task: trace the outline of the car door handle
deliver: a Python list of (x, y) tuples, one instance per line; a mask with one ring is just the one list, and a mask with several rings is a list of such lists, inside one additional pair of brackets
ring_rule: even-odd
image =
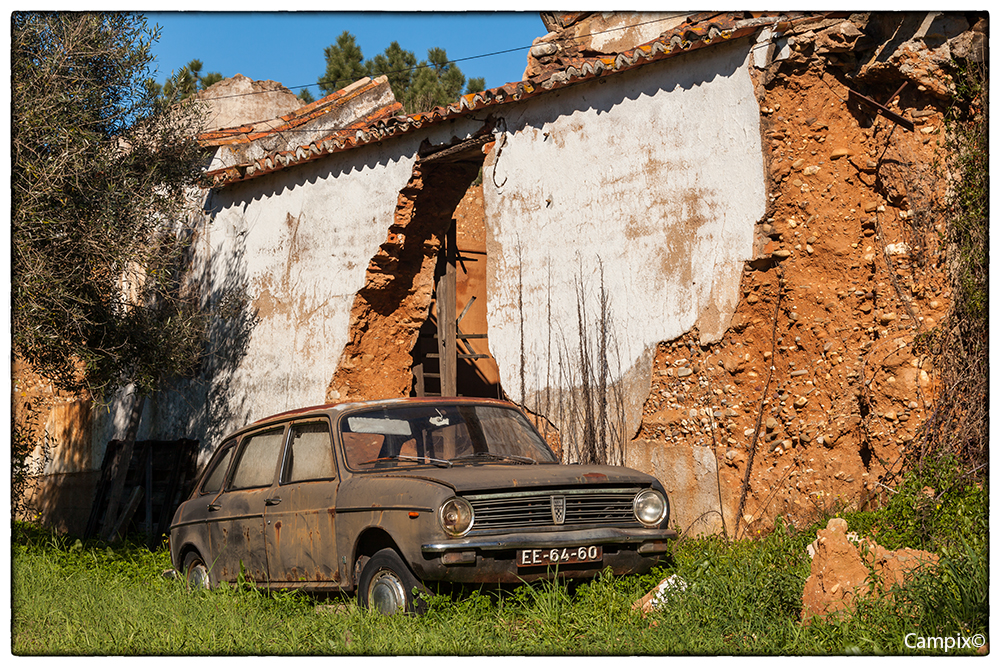
[(217, 511), (221, 509), (221, 505), (216, 503), (210, 503), (207, 507), (208, 511), (212, 512)]
[(278, 504), (282, 501), (280, 497), (274, 497), (270, 498), (265, 498), (265, 506), (273, 506)]

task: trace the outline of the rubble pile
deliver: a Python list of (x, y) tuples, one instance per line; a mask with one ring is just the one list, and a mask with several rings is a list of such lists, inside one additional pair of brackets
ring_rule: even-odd
[(874, 592), (889, 593), (893, 585), (903, 584), (907, 576), (921, 568), (936, 565), (938, 556), (929, 552), (907, 548), (890, 551), (870, 540), (859, 540), (857, 536), (847, 532), (847, 522), (836, 517), (829, 521), (826, 528), (818, 531), (816, 540), (809, 549), (812, 560), (810, 575), (804, 586), (802, 616), (805, 622), (815, 617), (852, 609), (854, 600)]

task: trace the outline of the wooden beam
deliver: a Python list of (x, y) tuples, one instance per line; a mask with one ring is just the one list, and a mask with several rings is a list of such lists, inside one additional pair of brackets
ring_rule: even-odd
[(444, 274), (439, 278), (437, 289), (437, 298), (438, 340), (441, 383), (441, 395), (448, 397), (457, 396), (456, 290), (456, 262), (457, 258), (456, 243), (456, 225), (452, 221), (445, 239), (445, 256), (446, 262)]

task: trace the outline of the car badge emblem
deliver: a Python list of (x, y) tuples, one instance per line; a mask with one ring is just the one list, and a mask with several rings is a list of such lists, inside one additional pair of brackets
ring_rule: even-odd
[(561, 525), (565, 522), (566, 508), (566, 500), (565, 496), (559, 496), (555, 495), (550, 497), (551, 503), (551, 508), (553, 520), (556, 525)]

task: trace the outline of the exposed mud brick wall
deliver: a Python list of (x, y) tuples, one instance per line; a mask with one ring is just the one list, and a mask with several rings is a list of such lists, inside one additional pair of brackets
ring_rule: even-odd
[(391, 398), (408, 396), (412, 385), (412, 353), (419, 329), (427, 318), (433, 295), (435, 268), (443, 239), (452, 221), (452, 215), (478, 170), (478, 166), (459, 165), (442, 165), (423, 168), (418, 164), (410, 181), (399, 195), (394, 222), (378, 252), (370, 261), (366, 275), (366, 283), (356, 296), (351, 314), (350, 338), (327, 390), (327, 401)]
[[(913, 132), (848, 99), (851, 85), (885, 102), (907, 79), (897, 68), (893, 77), (882, 67), (874, 79), (861, 73), (849, 81), (827, 58), (810, 53), (762, 72), (758, 82), (766, 160), (770, 176), (767, 217), (758, 223), (754, 260), (744, 268), (741, 299), (727, 333), (719, 343), (700, 345), (696, 332), (657, 347), (652, 386), (637, 444), (658, 441), (665, 447), (709, 447), (716, 454), (728, 533), (766, 531), (778, 514), (800, 523), (840, 508), (864, 506), (894, 479), (932, 406), (937, 378), (920, 340), (946, 314), (951, 298), (946, 271), (947, 249), (938, 242), (946, 187), (944, 121), (945, 101), (927, 87), (912, 82), (891, 103), (891, 110), (914, 123)], [(742, 517), (736, 516), (743, 495)], [(826, 28), (844, 32), (839, 24)]]

